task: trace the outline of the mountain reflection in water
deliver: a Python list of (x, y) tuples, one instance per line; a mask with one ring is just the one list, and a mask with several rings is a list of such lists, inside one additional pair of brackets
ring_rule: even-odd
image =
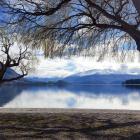
[(130, 89), (120, 85), (78, 85), (74, 86), (71, 85), (63, 87), (55, 86), (26, 86), (6, 85), (0, 87), (0, 107), (11, 108), (78, 108), (99, 109), (126, 109), (139, 110), (140, 108), (140, 89)]

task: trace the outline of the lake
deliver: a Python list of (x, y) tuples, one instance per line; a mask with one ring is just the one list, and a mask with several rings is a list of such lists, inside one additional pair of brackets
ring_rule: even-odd
[(123, 109), (140, 110), (140, 89), (128, 88), (124, 86), (120, 85), (81, 85), (53, 86), (22, 86), (4, 85), (0, 87), (0, 107), (9, 108), (71, 108), (92, 109)]

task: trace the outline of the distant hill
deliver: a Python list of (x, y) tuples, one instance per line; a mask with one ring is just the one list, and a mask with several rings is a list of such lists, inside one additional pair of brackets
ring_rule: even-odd
[(6, 74), (5, 72), (4, 78), (7, 79), (13, 78), (19, 76), (19, 74), (12, 69), (10, 67), (8, 70), (7, 68)]
[(65, 78), (62, 80), (68, 83), (79, 84), (121, 84), (127, 80), (132, 79), (140, 79), (140, 75), (132, 74), (116, 73), (116, 72), (111, 70), (105, 71), (101, 70), (103, 71), (90, 70), (85, 72), (72, 75)]

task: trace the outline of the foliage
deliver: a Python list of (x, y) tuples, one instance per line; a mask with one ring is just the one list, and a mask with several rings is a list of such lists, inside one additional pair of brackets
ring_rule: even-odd
[[(136, 49), (140, 52), (140, 17), (133, 4), (131, 0), (67, 0), (53, 0), (49, 1), (39, 0), (40, 1), (26, 0), (21, 1), (15, 0), (14, 2), (9, 0), (2, 0), (1, 5), (2, 11), (7, 15), (7, 19), (4, 22), (9, 25), (12, 26), (12, 31), (20, 34), (22, 42), (30, 45), (36, 48), (43, 47), (45, 56), (54, 57), (52, 56), (75, 55), (80, 55), (78, 54), (87, 55), (96, 55), (96, 53), (101, 55), (101, 59), (106, 53), (116, 54), (122, 52), (123, 55), (126, 51)], [(136, 45), (133, 45), (135, 41)]]

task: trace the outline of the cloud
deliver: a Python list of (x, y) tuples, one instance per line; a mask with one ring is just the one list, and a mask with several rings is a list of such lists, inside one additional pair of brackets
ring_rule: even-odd
[(71, 57), (70, 59), (66, 58), (61, 58), (63, 59), (58, 58), (52, 59), (44, 59), (44, 57), (43, 56), (39, 56), (39, 62), (40, 63), (36, 64), (36, 69), (34, 72), (30, 73), (29, 77), (40, 77), (44, 78), (57, 77), (61, 78), (75, 74), (87, 71), (92, 70), (95, 72), (100, 72), (101, 74), (107, 72), (108, 72), (108, 74), (113, 72), (116, 73), (135, 74), (140, 74), (140, 69), (139, 65), (140, 65), (138, 61), (125, 63), (119, 63), (115, 62), (115, 60), (106, 59), (106, 60), (102, 62), (98, 62), (96, 61), (91, 57)]

